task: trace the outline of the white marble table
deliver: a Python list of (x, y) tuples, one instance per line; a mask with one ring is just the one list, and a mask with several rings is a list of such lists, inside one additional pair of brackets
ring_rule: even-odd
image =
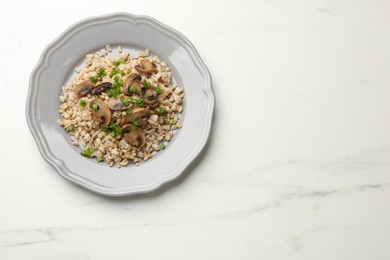
[[(0, 78), (2, 122), (0, 138), (0, 259), (94, 259), (215, 259), (361, 260), (388, 260), (390, 256), (390, 2), (377, 0), (344, 1), (290, 1), (284, 0), (196, 1), (192, 4), (179, 0), (156, 1), (50, 1), (35, 0), (26, 2), (10, 1), (0, 3), (1, 53)], [(201, 157), (186, 173), (186, 177), (152, 194), (125, 198), (108, 198), (95, 195), (64, 180), (41, 157), (25, 121), (24, 109), (29, 75), (44, 47), (72, 23), (86, 17), (116, 11), (125, 11), (152, 16), (183, 33), (193, 42), (211, 72), (217, 101), (214, 126), (208, 147)]]

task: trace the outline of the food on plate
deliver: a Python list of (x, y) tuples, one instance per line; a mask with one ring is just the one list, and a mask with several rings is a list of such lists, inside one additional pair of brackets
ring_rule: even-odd
[(170, 70), (166, 62), (160, 60), (158, 56), (151, 57), (148, 49), (136, 55), (132, 55), (118, 47), (118, 55), (110, 55), (112, 49), (108, 44), (106, 48), (94, 54), (87, 54), (83, 67), (75, 69), (77, 73), (72, 79), (63, 86), (60, 101), (59, 111), (61, 118), (57, 121), (70, 135), (71, 143), (76, 146), (81, 146), (81, 155), (90, 158), (95, 158), (99, 162), (105, 162), (111, 166), (125, 167), (130, 163), (138, 165), (140, 161), (152, 158), (155, 153), (165, 149), (177, 129), (182, 127), (180, 121), (184, 96), (183, 88), (172, 83)]

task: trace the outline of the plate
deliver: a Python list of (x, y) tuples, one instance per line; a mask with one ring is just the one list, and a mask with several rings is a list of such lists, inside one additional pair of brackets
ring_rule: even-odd
[[(150, 17), (123, 13), (115, 13), (85, 19), (75, 24), (69, 28), (45, 48), (36, 66), (31, 73), (27, 98), (26, 109), (27, 121), (33, 136), (44, 159), (57, 170), (59, 174), (68, 180), (87, 189), (100, 194), (111, 196), (121, 196), (133, 194), (150, 192), (177, 178), (202, 151), (207, 142), (212, 124), (214, 105), (214, 96), (212, 90), (211, 76), (195, 48), (187, 38), (175, 30)], [(185, 94), (181, 122), (183, 127), (177, 131), (165, 150), (156, 154), (152, 159), (137, 166), (131, 164), (122, 168), (111, 167), (80, 156), (80, 148), (71, 145), (69, 136), (57, 122), (60, 117), (58, 110), (61, 87), (73, 76), (74, 68), (80, 65), (88, 53), (93, 53), (105, 47), (109, 43), (113, 48), (120, 45), (127, 49), (138, 50), (149, 48), (152, 56), (157, 55), (171, 67), (173, 81), (183, 88)]]

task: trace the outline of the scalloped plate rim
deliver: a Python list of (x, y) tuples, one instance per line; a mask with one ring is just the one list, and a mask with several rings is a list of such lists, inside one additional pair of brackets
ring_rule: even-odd
[[(25, 111), (28, 125), (40, 152), (45, 161), (55, 168), (60, 175), (66, 179), (86, 189), (102, 195), (111, 196), (123, 196), (146, 193), (154, 191), (160, 188), (165, 184), (177, 179), (201, 153), (204, 149), (209, 139), (213, 118), (215, 102), (215, 98), (212, 89), (212, 80), (209, 72), (194, 46), (183, 34), (151, 17), (144, 15), (138, 15), (122, 12), (117, 12), (103, 15), (89, 17), (81, 20), (75, 23), (70, 26), (44, 48), (36, 65), (33, 69), (30, 76)], [(208, 98), (208, 111), (205, 129), (196, 149), (188, 155), (181, 165), (170, 175), (158, 178), (156, 181), (147, 185), (139, 186), (126, 187), (118, 189), (114, 189), (98, 184), (86, 179), (82, 181), (71, 176), (72, 174), (83, 178), (70, 170), (65, 166), (64, 161), (57, 158), (52, 154), (46, 140), (38, 130), (37, 124), (34, 114), (34, 105), (38, 88), (35, 83), (39, 77), (40, 71), (48, 66), (47, 61), (50, 53), (63, 44), (69, 39), (72, 33), (82, 28), (83, 25), (90, 26), (111, 18), (124, 18), (136, 24), (139, 20), (146, 21), (155, 29), (159, 30), (170, 37), (176, 36), (176, 40), (184, 41), (189, 46), (192, 53), (189, 53), (196, 65), (201, 68), (200, 70), (207, 82), (206, 87), (203, 91), (205, 92)]]

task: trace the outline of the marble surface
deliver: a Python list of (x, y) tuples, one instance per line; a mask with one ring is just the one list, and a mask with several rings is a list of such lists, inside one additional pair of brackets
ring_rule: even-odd
[[(317, 0), (197, 1), (192, 4), (178, 0), (156, 1), (50, 1), (31, 1), (8, 1), (0, 4), (1, 51), (0, 78), (2, 122), (0, 142), (0, 259), (222, 259), (279, 259), (390, 260), (390, 101), (390, 1), (372, 0), (347, 1)], [(24, 111), (29, 75), (44, 47), (72, 23), (87, 16), (123, 11), (152, 16), (183, 33), (194, 43), (212, 75), (217, 103), (213, 130), (209, 144), (203, 154), (179, 180), (152, 194), (122, 198), (107, 198), (90, 193), (64, 180), (41, 157), (27, 126)]]

